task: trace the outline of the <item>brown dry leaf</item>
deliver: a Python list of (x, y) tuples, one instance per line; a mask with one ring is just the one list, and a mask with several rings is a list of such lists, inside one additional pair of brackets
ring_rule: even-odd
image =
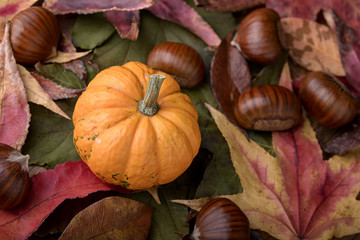
[(143, 239), (146, 240), (147, 238), (151, 223), (153, 208), (145, 205), (137, 201), (131, 199), (115, 196), (117, 197), (107, 197), (91, 205), (76, 215), (69, 224), (59, 239), (61, 240), (72, 239), (114, 239), (129, 240), (134, 239), (139, 240)]
[(91, 50), (83, 52), (67, 52), (57, 51), (57, 55), (53, 57), (49, 58), (44, 61), (44, 63), (66, 63), (76, 59), (78, 59), (85, 56), (91, 52)]
[(293, 91), (292, 80), (290, 69), (288, 62), (286, 62), (283, 67), (283, 69), (280, 77), (279, 84), (279, 85), (287, 88)]
[(279, 34), (283, 46), (289, 50), (289, 55), (295, 62), (311, 71), (323, 71), (339, 76), (345, 76), (345, 71), (342, 65), (336, 35), (330, 28), (326, 26), (313, 21), (300, 18), (288, 17), (290, 18), (282, 18), (280, 21), (281, 30)]
[(210, 75), (211, 87), (218, 103), (224, 113), (232, 122), (236, 122), (234, 114), (234, 107), (239, 96), (242, 93), (251, 86), (251, 77), (249, 67), (246, 60), (237, 48), (231, 45), (232, 40), (234, 35), (234, 31), (232, 31), (222, 40), (213, 57), (211, 64)]
[(31, 116), (24, 86), (19, 73), (17, 67), (13, 54), (10, 41), (10, 21), (6, 25), (3, 40), (0, 45), (0, 142), (7, 144), (19, 150), (20, 150), (24, 143), (27, 135)]
[(70, 119), (70, 117), (58, 107), (58, 106), (44, 90), (38, 82), (25, 67), (21, 66), (22, 65), (17, 65), (21, 78), (24, 84), (27, 97), (28, 101), (41, 105), (54, 112), (62, 116), (67, 119)]

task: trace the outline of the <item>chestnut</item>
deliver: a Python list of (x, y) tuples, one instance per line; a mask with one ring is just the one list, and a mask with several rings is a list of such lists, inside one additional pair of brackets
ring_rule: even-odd
[(306, 110), (313, 120), (317, 122), (321, 125), (330, 128), (336, 128), (344, 125), (352, 121), (359, 111), (359, 105), (357, 100), (351, 94), (347, 87), (335, 77), (324, 72), (309, 72), (300, 83), (299, 88), (299, 97)]
[(235, 203), (230, 200), (226, 198), (216, 198), (209, 201), (202, 207), (197, 216), (193, 232), (184, 239), (200, 240), (245, 240), (250, 239), (250, 225), (247, 217)]
[(14, 208), (18, 206), (26, 199), (30, 186), (30, 180), (28, 168), (29, 155), (23, 155), (18, 151), (10, 146), (2, 143), (0, 143), (0, 209), (6, 209), (6, 210)]
[(240, 22), (234, 42), (238, 44), (243, 54), (250, 60), (261, 65), (265, 65), (270, 64), (276, 62), (280, 58), (284, 51), (284, 49), (281, 44), (278, 34), (278, 22), (280, 18), (277, 12), (269, 8), (260, 8), (251, 12)]
[(154, 47), (149, 54), (147, 60), (147, 65), (155, 69), (166, 72), (174, 77), (181, 87), (190, 88), (194, 87), (200, 83), (203, 79), (205, 74), (204, 62), (198, 52), (194, 49), (186, 44), (173, 42), (164, 42)]
[(40, 6), (33, 6), (17, 13), (11, 21), (11, 35), (10, 39), (16, 62), (25, 65), (32, 65), (51, 56), (56, 55), (56, 50), (58, 42), (60, 38), (60, 28), (56, 18), (52, 12)]
[(302, 120), (302, 109), (301, 104), (297, 96), (290, 90), (284, 87), (276, 85), (260, 85), (251, 88), (241, 94), (239, 97), (234, 109), (236, 120), (240, 126), (246, 129), (265, 131), (280, 131), (289, 129), (297, 125)]

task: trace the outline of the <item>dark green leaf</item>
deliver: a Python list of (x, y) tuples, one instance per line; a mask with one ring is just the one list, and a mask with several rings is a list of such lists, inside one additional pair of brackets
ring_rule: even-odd
[(252, 86), (263, 85), (268, 84), (273, 85), (277, 85), (279, 82), (280, 77), (285, 63), (287, 58), (287, 54), (283, 54), (279, 60), (272, 64), (265, 66), (260, 72), (252, 81)]
[(225, 140), (222, 136), (207, 109), (205, 106), (205, 102), (213, 106), (217, 106), (215, 98), (209, 85), (207, 84), (203, 84), (198, 87), (190, 90), (186, 88), (182, 91), (189, 95), (199, 114), (199, 121), (202, 137), (202, 143), (201, 147), (206, 149), (211, 152), (211, 160), (206, 169), (202, 180), (196, 192), (196, 197), (201, 197), (237, 193), (242, 191), (239, 179), (232, 165), (228, 146)]
[(206, 49), (206, 45), (195, 35), (184, 28), (176, 24), (156, 18), (150, 12), (142, 11), (140, 16), (141, 20), (139, 36), (137, 40), (133, 41), (125, 39), (121, 39), (117, 34), (113, 34), (111, 38), (102, 45), (94, 50), (92, 61), (99, 65), (100, 70), (115, 65), (120, 65), (130, 61), (137, 61), (146, 63), (147, 56), (152, 49), (152, 48), (161, 43), (167, 41), (184, 43), (192, 47), (199, 52), (205, 63), (206, 68), (209, 69), (211, 57), (213, 53), (207, 50)]
[(84, 85), (79, 78), (75, 73), (62, 67), (62, 65), (57, 63), (53, 63), (55, 64), (38, 65), (37, 68), (40, 72), (42, 75), (51, 80), (62, 86), (67, 88), (78, 89), (83, 89)]
[(112, 24), (107, 21), (103, 16), (102, 13), (95, 13), (97, 14), (83, 15), (78, 15), (77, 19), (74, 26), (72, 30), (72, 39), (74, 44), (78, 47), (84, 49), (92, 49), (100, 45), (110, 37), (115, 31), (115, 29)]
[[(73, 144), (73, 122), (64, 118), (39, 105), (33, 104), (30, 103), (30, 111), (32, 115), (30, 125), (28, 136), (22, 150), (25, 154), (29, 154), (30, 158), (29, 164), (45, 165), (50, 168), (54, 168), (56, 164), (60, 164), (69, 161), (74, 161), (80, 159)], [(72, 116), (74, 106), (77, 99), (73, 98), (73, 99), (62, 100), (57, 102), (60, 108), (70, 116)]]

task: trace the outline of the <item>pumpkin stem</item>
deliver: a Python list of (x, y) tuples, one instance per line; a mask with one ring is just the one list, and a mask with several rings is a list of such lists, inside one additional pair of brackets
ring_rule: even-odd
[(163, 82), (166, 77), (163, 75), (155, 74), (151, 74), (153, 75), (150, 75), (149, 83), (145, 94), (143, 99), (139, 101), (139, 105), (138, 108), (140, 112), (144, 115), (148, 116), (152, 116), (156, 114), (159, 109), (159, 104), (158, 106), (157, 100), (160, 90), (161, 86)]

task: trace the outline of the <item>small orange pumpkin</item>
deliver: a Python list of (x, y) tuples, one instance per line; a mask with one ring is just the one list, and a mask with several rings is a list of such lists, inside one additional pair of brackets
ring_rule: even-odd
[[(82, 159), (97, 176), (104, 181), (112, 184), (119, 185), (134, 190), (145, 189), (173, 181), (187, 169), (198, 152), (201, 140), (201, 136), (197, 120), (198, 116), (196, 110), (188, 96), (180, 92), (180, 87), (174, 79), (165, 73), (155, 70), (139, 62), (129, 62), (121, 66), (114, 66), (102, 71), (93, 79), (77, 101), (73, 114), (74, 132), (74, 143), (77, 150)], [(162, 82), (161, 77), (152, 74), (160, 74), (166, 77), (162, 84), (153, 84), (153, 82)]]

